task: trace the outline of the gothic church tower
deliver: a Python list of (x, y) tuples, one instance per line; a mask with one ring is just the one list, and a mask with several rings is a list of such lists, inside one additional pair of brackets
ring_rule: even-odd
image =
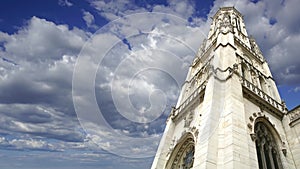
[(208, 37), (201, 46), (190, 68), (176, 105), (167, 120), (165, 130), (152, 165), (152, 169), (251, 169), (256, 168), (267, 169), (298, 168), (294, 158), (287, 139), (286, 132), (289, 120), (286, 116), (287, 110), (281, 99), (267, 63), (254, 39), (248, 36), (242, 16), (234, 7), (224, 7), (219, 9), (213, 17)]

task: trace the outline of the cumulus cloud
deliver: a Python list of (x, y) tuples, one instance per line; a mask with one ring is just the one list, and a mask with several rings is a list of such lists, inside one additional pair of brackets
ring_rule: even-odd
[[(14, 34), (1, 33), (3, 45), (2, 55), (19, 64), (7, 66), (8, 62), (3, 62), (3, 70), (0, 95), (1, 101), (0, 111), (3, 115), (0, 120), (3, 122), (0, 129), (4, 134), (13, 135), (17, 133), (28, 135), (32, 137), (40, 137), (68, 142), (83, 142), (85, 137), (76, 119), (72, 102), (71, 89), (72, 75), (77, 55), (90, 34), (76, 28), (71, 29), (66, 25), (58, 25), (40, 18), (33, 17), (24, 27)], [(189, 24), (185, 21), (178, 21), (178, 18), (166, 20), (167, 16), (162, 14), (163, 18), (147, 16), (148, 21), (153, 20), (150, 25), (144, 20), (137, 21), (138, 16), (122, 19), (116, 24), (111, 26), (108, 32), (93, 36), (87, 48), (87, 55), (103, 53), (106, 45), (115, 40), (120, 41), (121, 48), (116, 47), (102, 62), (99, 71), (99, 86), (108, 86), (114, 78), (116, 83), (115, 87), (120, 95), (126, 96), (127, 91), (118, 91), (124, 84), (131, 87), (131, 99), (134, 108), (145, 115), (144, 120), (157, 118), (157, 115), (153, 116), (154, 112), (163, 113), (167, 116), (168, 111), (163, 112), (163, 108), (157, 106), (160, 98), (150, 94), (155, 90), (159, 95), (161, 90), (166, 92), (170, 107), (176, 98), (180, 84), (168, 85), (173, 80), (166, 74), (171, 72), (183, 81), (185, 76), (184, 70), (193, 56), (193, 50), (188, 46), (193, 45), (192, 41), (186, 42), (182, 39), (192, 35), (180, 34), (181, 30), (188, 29), (196, 33), (201, 37), (201, 32), (192, 27), (184, 28)], [(118, 115), (113, 115), (109, 122), (120, 131), (128, 135), (141, 137), (154, 136), (158, 141), (157, 133), (162, 132), (164, 121), (159, 119), (155, 123), (159, 125), (126, 123), (127, 119), (120, 119)], [(135, 76), (136, 71), (150, 66), (161, 70), (165, 69), (165, 72), (154, 71), (165, 75), (163, 80), (159, 74), (142, 74)], [(107, 103), (112, 103), (112, 97), (106, 97), (103, 91), (96, 94)], [(128, 38), (128, 42), (132, 47), (131, 51), (122, 39), (127, 34), (134, 35)], [(107, 104), (103, 107), (107, 116), (112, 113)], [(146, 113), (149, 105), (154, 106), (153, 113)], [(89, 67), (97, 67), (98, 63), (94, 59)], [(169, 60), (167, 55), (183, 60)], [(150, 145), (145, 148), (154, 150), (156, 145)], [(140, 153), (141, 148), (134, 148), (136, 154)], [(123, 57), (119, 55), (113, 56), (113, 54), (123, 53)], [(155, 24), (160, 30), (152, 29)], [(160, 48), (167, 51), (159, 52)], [(127, 145), (121, 147), (126, 150)], [(176, 69), (173, 64), (179, 65)], [(131, 24), (130, 28), (126, 22)], [(107, 41), (103, 43), (104, 37)], [(124, 61), (124, 65), (119, 66)], [(131, 114), (127, 110), (127, 115)], [(19, 144), (26, 143), (20, 141)], [(125, 145), (131, 143), (127, 141)], [(124, 110), (125, 106), (120, 108)]]
[[(95, 130), (103, 132), (91, 134), (95, 140), (109, 151), (121, 155), (130, 154), (131, 157), (143, 157), (151, 155), (151, 150), (155, 150), (159, 139), (158, 135), (163, 131), (165, 120), (170, 111), (171, 106), (175, 105), (181, 85), (184, 81), (188, 67), (194, 57), (198, 47), (205, 36), (204, 30), (208, 30), (207, 24), (203, 24), (200, 29), (190, 24), (186, 18), (182, 18), (174, 15), (159, 13), (140, 13), (122, 17), (113, 21), (98, 31), (85, 46), (81, 52), (77, 63), (73, 81), (74, 96), (75, 105), (77, 113), (82, 111), (78, 117), (83, 121), (88, 121), (92, 123), (99, 124), (102, 128)], [(139, 144), (146, 141), (134, 141), (136, 137), (143, 139), (150, 138), (152, 144)], [(107, 122), (114, 130), (109, 133), (109, 129), (105, 130)], [(96, 119), (99, 119), (99, 113), (106, 118), (97, 122)], [(96, 95), (97, 100), (89, 99)], [(88, 132), (94, 132), (93, 126)], [(105, 3), (97, 1), (96, 3)], [(90, 128), (90, 125), (84, 128)], [(134, 138), (128, 138), (129, 135)], [(129, 150), (128, 147), (134, 147)], [(99, 8), (104, 6), (98, 5)]]
[(1, 41), (3, 48), (0, 52), (1, 57), (18, 64), (12, 64), (2, 59), (1, 64), (2, 65), (0, 73), (1, 80), (0, 105), (1, 120), (0, 129), (0, 134), (16, 138), (7, 141), (7, 145), (20, 149), (24, 148), (43, 149), (55, 150), (46, 141), (24, 140), (18, 137), (26, 136), (34, 138), (42, 137), (44, 139), (50, 139), (59, 140), (63, 142), (82, 142), (85, 136), (78, 124), (72, 103), (71, 91), (72, 75), (73, 67), (75, 63), (77, 55), (85, 41), (89, 36), (89, 34), (77, 28), (69, 29), (67, 25), (57, 25), (52, 22), (41, 19), (33, 16), (24, 27), (14, 34), (0, 33)]
[(2, 32), (0, 35), (3, 40), (5, 51), (4, 56), (12, 60), (22, 61), (25, 60), (29, 62), (43, 62), (47, 60), (59, 60), (64, 54), (69, 55), (74, 55), (78, 54), (81, 48), (88, 36), (85, 32), (76, 28), (70, 31), (67, 25), (56, 25), (52, 22), (36, 17), (32, 17), (24, 28), (20, 29), (17, 33), (10, 35)]
[(2, 56), (19, 64), (16, 65), (12, 65), (6, 62), (0, 62), (3, 66), (0, 73), (1, 77), (1, 87), (0, 98), (2, 104), (40, 104), (58, 109), (65, 113), (74, 114), (71, 99), (71, 87), (73, 66), (74, 66), (76, 60), (76, 56), (89, 35), (86, 33), (76, 28), (71, 30), (65, 25), (55, 25), (54, 23), (34, 17), (27, 23), (29, 24), (25, 26), (16, 33), (11, 35), (5, 33), (1, 33), (3, 40), (3, 44), (4, 50), (0, 51)]

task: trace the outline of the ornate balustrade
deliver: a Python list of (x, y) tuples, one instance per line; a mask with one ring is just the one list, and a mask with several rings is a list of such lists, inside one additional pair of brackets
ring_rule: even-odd
[(184, 102), (178, 107), (173, 109), (173, 114), (171, 115), (175, 116), (177, 115), (185, 108), (193, 101), (197, 100), (196, 98), (201, 95), (199, 94), (202, 93), (202, 90), (203, 92), (206, 86), (206, 82), (204, 82), (192, 92), (190, 96), (186, 98)]
[(286, 111), (285, 110), (285, 106), (283, 104), (279, 103), (274, 99), (272, 97), (265, 93), (260, 89), (256, 86), (244, 78), (242, 78), (242, 83), (243, 87), (247, 88), (248, 90), (257, 96), (261, 99), (268, 103), (268, 104), (272, 106), (278, 110), (282, 112)]

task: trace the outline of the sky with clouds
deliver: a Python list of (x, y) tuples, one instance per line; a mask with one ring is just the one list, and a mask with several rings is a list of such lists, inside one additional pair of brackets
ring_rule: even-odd
[(207, 35), (211, 21), (210, 17), (222, 6), (235, 6), (244, 16), (248, 34), (255, 38), (269, 64), (282, 98), (286, 101), (288, 108), (291, 109), (300, 104), (300, 62), (298, 49), (300, 42), (300, 12), (298, 8), (300, 4), (299, 0), (217, 0), (213, 1), (149, 0), (124, 0), (102, 1), (91, 0), (83, 1), (67, 0), (23, 1), (9, 0), (0, 2), (0, 168), (13, 169), (21, 167), (25, 169), (74, 169), (119, 169), (131, 169), (150, 168), (156, 149), (165, 126), (165, 121), (172, 106), (176, 104), (177, 98), (189, 66), (203, 40)]

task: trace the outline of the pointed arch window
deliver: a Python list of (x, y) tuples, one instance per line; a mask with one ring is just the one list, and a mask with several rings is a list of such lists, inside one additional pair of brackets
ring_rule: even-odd
[(258, 159), (259, 169), (281, 169), (283, 168), (281, 163), (280, 156), (278, 149), (278, 146), (274, 137), (268, 127), (262, 122), (258, 122), (255, 126), (256, 139), (255, 144), (256, 142), (257, 157)]
[(190, 146), (185, 153), (183, 159), (182, 164), (182, 168), (185, 169), (189, 169), (193, 167), (194, 158), (194, 154), (195, 150), (194, 151), (194, 146)]
[(165, 168), (168, 169), (192, 169), (193, 167), (194, 160), (195, 146), (193, 138), (189, 137), (177, 145), (171, 154), (170, 158)]

